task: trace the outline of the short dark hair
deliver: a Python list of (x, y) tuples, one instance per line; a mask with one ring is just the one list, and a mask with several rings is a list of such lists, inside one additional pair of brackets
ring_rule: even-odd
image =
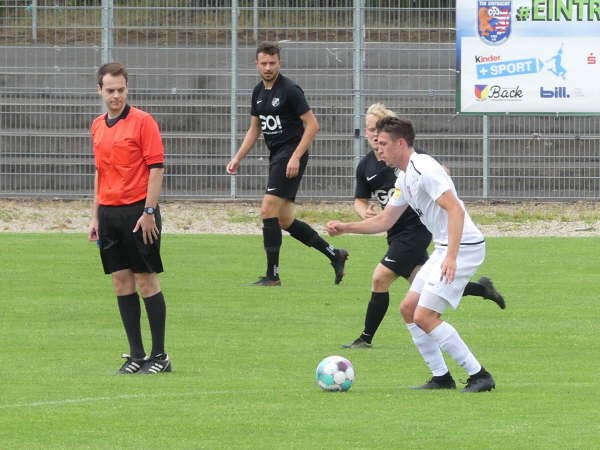
[(108, 74), (114, 77), (122, 75), (125, 79), (127, 85), (128, 80), (128, 76), (127, 69), (122, 63), (116, 62), (111, 62), (105, 64), (100, 67), (97, 73), (97, 80), (98, 86), (103, 87), (103, 77)]
[(263, 53), (272, 56), (277, 55), (278, 58), (280, 58), (280, 54), (281, 50), (279, 46), (275, 43), (271, 42), (262, 42), (257, 48), (256, 53), (256, 57), (258, 60), (258, 55), (259, 53)]
[(412, 123), (409, 119), (396, 117), (385, 117), (377, 121), (376, 128), (378, 132), (385, 132), (393, 135), (395, 139), (404, 138), (409, 147), (413, 147), (415, 136), (415, 131)]

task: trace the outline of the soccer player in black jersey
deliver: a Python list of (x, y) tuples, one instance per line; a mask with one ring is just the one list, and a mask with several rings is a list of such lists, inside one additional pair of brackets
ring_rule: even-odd
[[(343, 348), (370, 348), (373, 338), (387, 311), (389, 304), (389, 287), (399, 276), (411, 281), (419, 269), (428, 259), (427, 249), (431, 240), (431, 235), (411, 207), (407, 209), (387, 233), (388, 250), (373, 272), (371, 298), (367, 309), (364, 328), (360, 336), (353, 343), (343, 344)], [(364, 219), (377, 215), (373, 204), (369, 204), (369, 200), (373, 195), (382, 209), (386, 206), (389, 196), (393, 194), (396, 177), (395, 169), (387, 166), (380, 158), (377, 152), (377, 131), (375, 126), (378, 119), (396, 115), (381, 103), (370, 105), (367, 111), (365, 132), (371, 151), (361, 159), (356, 171), (356, 187), (354, 205), (356, 212)], [(468, 282), (463, 295), (475, 295), (494, 301), (500, 308), (505, 309), (504, 299), (495, 289), (491, 280), (483, 276), (478, 283)], [(416, 153), (423, 153), (418, 148)]]
[(227, 172), (232, 175), (236, 174), (242, 160), (254, 145), (261, 132), (270, 151), (268, 183), (261, 207), (261, 215), (263, 222), (263, 238), (267, 261), (266, 275), (251, 285), (254, 286), (280, 286), (279, 269), (279, 256), (282, 239), (282, 229), (288, 231), (292, 237), (324, 254), (330, 261), (335, 273), (335, 284), (339, 284), (342, 280), (348, 252), (343, 249), (336, 249), (330, 245), (309, 225), (295, 218), (294, 202), (298, 188), (309, 158), (308, 149), (319, 129), (319, 125), (305, 98), (303, 90), (294, 82), (280, 73), (280, 49), (276, 44), (265, 42), (256, 49), (256, 65), (262, 80), (254, 88), (251, 101), (251, 123), (241, 146), (226, 168)]

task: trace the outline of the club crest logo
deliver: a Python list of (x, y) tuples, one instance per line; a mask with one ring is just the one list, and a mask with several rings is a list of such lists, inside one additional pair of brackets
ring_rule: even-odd
[(512, 0), (478, 0), (478, 33), (480, 38), (488, 45), (498, 45), (504, 43), (509, 37), (511, 30), (511, 20)]
[(272, 99), (272, 105), (273, 107), (277, 107), (280, 103), (280, 99), (276, 97)]

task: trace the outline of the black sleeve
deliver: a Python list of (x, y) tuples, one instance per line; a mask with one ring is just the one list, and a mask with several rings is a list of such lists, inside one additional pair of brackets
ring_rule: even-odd
[(305, 98), (303, 90), (299, 86), (295, 85), (288, 90), (287, 95), (287, 100), (289, 105), (291, 109), (296, 115), (300, 116), (304, 114), (310, 110), (310, 107), (307, 102)]
[(365, 159), (363, 158), (359, 163), (356, 170), (356, 181), (355, 198), (367, 199), (371, 199), (372, 192), (366, 180), (365, 172)]
[(256, 98), (258, 94), (258, 90), (256, 86), (253, 90), (251, 98), (251, 107), (250, 114), (253, 116), (257, 116), (259, 115), (257, 111), (256, 110)]

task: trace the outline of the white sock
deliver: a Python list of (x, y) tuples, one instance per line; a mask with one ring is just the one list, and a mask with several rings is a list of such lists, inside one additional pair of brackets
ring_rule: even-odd
[(430, 332), (429, 336), (438, 343), (441, 348), (446, 352), (462, 367), (466, 370), (469, 376), (473, 375), (481, 370), (481, 366), (470, 350), (461, 338), (455, 328), (447, 322), (443, 322)]
[(410, 323), (406, 325), (418, 350), (434, 376), (440, 376), (446, 374), (448, 370), (438, 343), (414, 323)]

